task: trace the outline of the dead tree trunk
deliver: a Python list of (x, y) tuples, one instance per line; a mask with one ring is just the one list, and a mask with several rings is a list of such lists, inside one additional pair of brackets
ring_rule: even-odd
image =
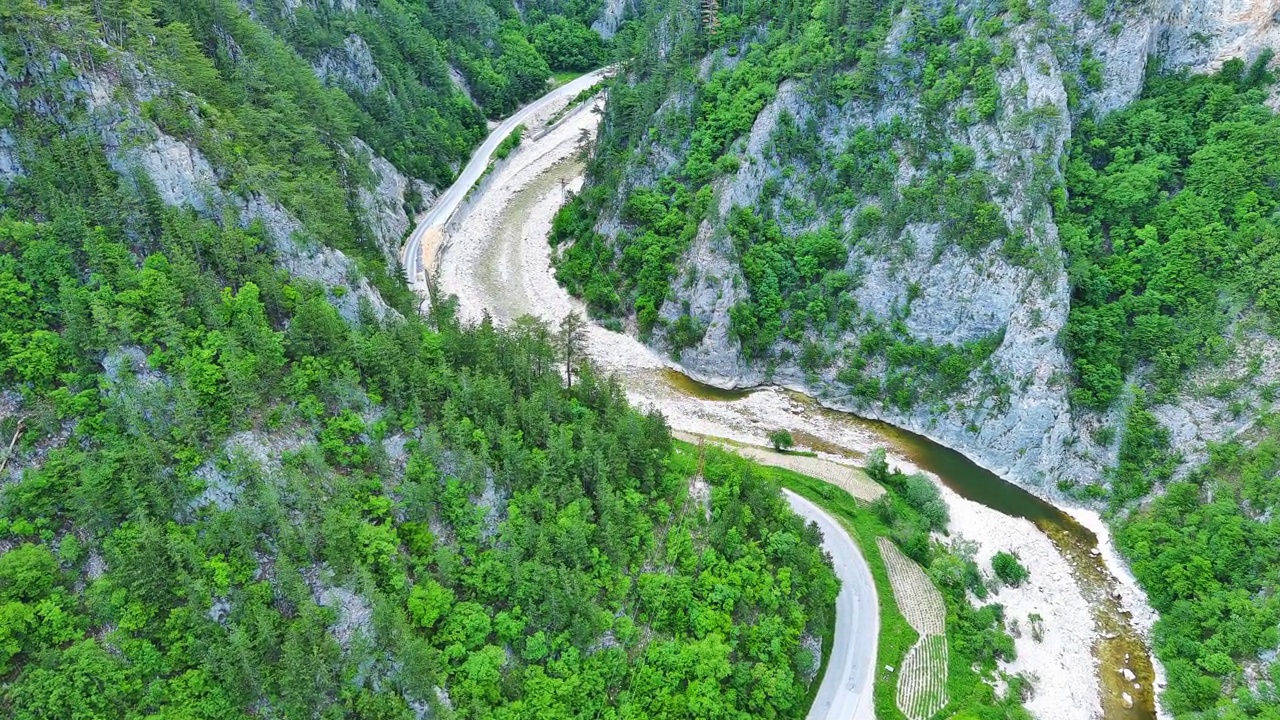
[(12, 456), (14, 448), (23, 431), (25, 418), (18, 421), (14, 434), (10, 442), (3, 458), (0, 462), (0, 475), (2, 475), (6, 467), (9, 460)]

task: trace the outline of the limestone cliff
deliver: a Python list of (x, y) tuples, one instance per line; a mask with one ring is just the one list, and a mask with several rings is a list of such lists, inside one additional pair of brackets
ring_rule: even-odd
[[(874, 97), (831, 98), (832, 80), (787, 70), (746, 131), (723, 148), (731, 169), (712, 180), (713, 200), (681, 258), (650, 342), (664, 350), (674, 347), (671, 328), (686, 314), (704, 335), (677, 355), (690, 374), (712, 384), (739, 387), (771, 382), (806, 391), (833, 407), (892, 422), (956, 448), (981, 464), (1041, 494), (1054, 495), (1058, 481), (1094, 482), (1115, 462), (1116, 442), (1096, 443), (1099, 428), (1123, 424), (1120, 408), (1104, 416), (1071, 408), (1071, 365), (1060, 343), (1072, 297), (1050, 198), (1060, 183), (1065, 145), (1078, 118), (1106, 113), (1137, 99), (1151, 65), (1167, 70), (1212, 71), (1234, 56), (1248, 60), (1280, 45), (1279, 3), (1171, 1), (1102, 4), (1060, 0), (1025, 10), (963, 0), (954, 13), (962, 24), (948, 44), (959, 55), (986, 44), (993, 27), (994, 106), (982, 108), (978, 85), (971, 84), (940, 112), (911, 83), (932, 70), (918, 28), (948, 21), (945, 7), (934, 3), (895, 5), (877, 52), (860, 60), (862, 70), (874, 59)], [(732, 328), (731, 309), (749, 293), (729, 227), (735, 206), (774, 216), (785, 235), (797, 236), (837, 224), (848, 242), (849, 303), (862, 318), (851, 327), (780, 338), (765, 357), (749, 357)], [(663, 80), (664, 94), (643, 135), (624, 131), (627, 108), (612, 107), (594, 180), (619, 184), (623, 199), (687, 162), (698, 132), (699, 93), (716, 73), (747, 61), (761, 63), (752, 46), (771, 32), (763, 25), (741, 31), (741, 40), (703, 55), (697, 76)], [(958, 346), (990, 340), (999, 344), (961, 388), (905, 407), (883, 397), (859, 397), (838, 377), (843, 357), (875, 327), (901, 328), (910, 342)], [(1190, 379), (1180, 401), (1154, 409), (1187, 459), (1202, 456), (1206, 443), (1248, 427), (1250, 413), (1227, 413), (1230, 404), (1256, 405), (1258, 389), (1280, 376), (1276, 340), (1261, 333), (1237, 333), (1238, 356), (1262, 359), (1231, 397), (1211, 397), (1202, 388), (1222, 367)], [(940, 181), (974, 172), (1003, 220), (1002, 242), (967, 248), (953, 238), (964, 230), (945, 212), (910, 213), (899, 226), (865, 228), (860, 218), (881, 216), (940, 176), (922, 145), (946, 159)], [(885, 192), (859, 191), (835, 204), (829, 179), (840, 175), (830, 156), (868, 137), (896, 138), (879, 150), (891, 175)], [(630, 242), (622, 200), (604, 207), (595, 229), (616, 244)], [(707, 28), (670, 10), (664, 26), (705, 36)], [(887, 366), (873, 357), (861, 373), (883, 377)], [(804, 364), (801, 357), (816, 343), (824, 362)], [(632, 88), (653, 87), (651, 79), (631, 75)], [(961, 146), (973, 156), (953, 173)], [(611, 175), (600, 169), (620, 155), (625, 158)], [(1243, 362), (1225, 373), (1244, 378)], [(671, 44), (655, 41), (655, 53)]]
[[(393, 311), (341, 250), (322, 246), (307, 236), (300, 221), (277, 202), (257, 192), (238, 194), (223, 188), (227, 173), (219, 171), (199, 149), (166, 133), (144, 116), (143, 104), (170, 88), (137, 66), (125, 55), (109, 71), (97, 72), (79, 67), (62, 85), (65, 96), (61, 109), (83, 106), (86, 112), (79, 129), (101, 137), (114, 169), (126, 177), (138, 171), (146, 175), (165, 204), (189, 207), (202, 215), (218, 219), (228, 212), (245, 226), (260, 221), (275, 244), (282, 265), (293, 274), (320, 282), (330, 290), (330, 297), (345, 317), (355, 319), (360, 302), (368, 302), (377, 317)], [(67, 70), (70, 63), (66, 57), (51, 57), (49, 68), (27, 67), (28, 75)], [(376, 224), (377, 216), (369, 209), (376, 227), (385, 227), (380, 237), (398, 247), (396, 228)], [(30, 80), (0, 74), (0, 92)], [(375, 156), (367, 162), (385, 175), (395, 172), (386, 161)], [(12, 164), (11, 178), (21, 174), (20, 166)], [(112, 72), (120, 68), (133, 70), (125, 73)]]
[(323, 80), (339, 87), (362, 93), (370, 93), (382, 83), (381, 73), (374, 62), (369, 46), (361, 36), (353, 33), (346, 37), (341, 47), (323, 53), (313, 66), (317, 75)]

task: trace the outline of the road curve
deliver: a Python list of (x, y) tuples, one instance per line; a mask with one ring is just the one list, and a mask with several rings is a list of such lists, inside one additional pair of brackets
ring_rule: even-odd
[(426, 260), (423, 256), (422, 240), (427, 233), (434, 230), (442, 231), (469, 191), (484, 173), (493, 155), (503, 140), (519, 125), (549, 104), (575, 96), (599, 82), (607, 73), (607, 68), (588, 73), (565, 84), (524, 106), (494, 129), (473, 155), (456, 180), (435, 202), (421, 218), (402, 248), (401, 261), (410, 288), (421, 291), (424, 287)]
[(823, 547), (831, 555), (836, 573), (842, 584), (836, 600), (836, 620), (833, 645), (828, 666), (807, 718), (813, 720), (874, 720), (873, 688), (879, 631), (878, 599), (873, 578), (857, 545), (838, 522), (815, 504), (793, 492), (783, 489), (784, 496), (797, 514), (817, 524), (823, 535)]

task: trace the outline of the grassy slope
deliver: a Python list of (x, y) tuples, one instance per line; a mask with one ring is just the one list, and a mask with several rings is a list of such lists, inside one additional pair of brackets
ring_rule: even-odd
[(553, 72), (550, 79), (552, 87), (561, 87), (586, 73), (578, 71), (560, 71), (558, 72)]

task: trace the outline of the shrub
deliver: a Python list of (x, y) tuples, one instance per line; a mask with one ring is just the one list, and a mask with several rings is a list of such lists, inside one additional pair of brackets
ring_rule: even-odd
[(882, 484), (889, 478), (889, 466), (886, 459), (886, 451), (882, 448), (875, 448), (867, 455), (866, 460), (865, 470), (870, 478), (875, 481)]
[(503, 160), (510, 156), (514, 149), (521, 144), (526, 126), (522, 124), (516, 126), (500, 143), (495, 151), (495, 155), (498, 160)]
[(1032, 639), (1036, 642), (1042, 642), (1044, 635), (1044, 624), (1042, 616), (1037, 613), (1031, 613), (1028, 617), (1028, 623), (1031, 629)]
[(913, 474), (906, 479), (904, 491), (904, 498), (908, 504), (916, 510), (928, 524), (931, 530), (944, 531), (949, 521), (949, 510), (937, 486), (927, 478), (919, 474)]
[(997, 553), (992, 560), (992, 568), (997, 578), (1006, 585), (1013, 587), (1018, 587), (1029, 578), (1029, 570), (1021, 564), (1016, 555), (1002, 551)]
[(678, 357), (682, 350), (698, 345), (703, 339), (707, 328), (700, 322), (686, 313), (679, 317), (668, 333), (667, 338), (673, 353)]
[(870, 507), (872, 511), (881, 522), (888, 526), (892, 526), (898, 517), (898, 513), (893, 503), (892, 495), (885, 493), (871, 503)]
[(772, 444), (774, 449), (779, 452), (784, 452), (794, 446), (794, 440), (790, 432), (784, 429), (779, 429), (770, 434), (769, 439)]

